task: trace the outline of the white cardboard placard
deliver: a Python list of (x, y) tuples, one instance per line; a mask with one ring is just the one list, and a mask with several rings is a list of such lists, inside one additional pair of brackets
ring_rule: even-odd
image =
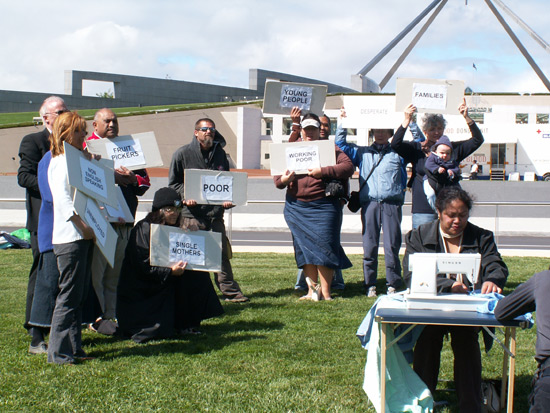
[(318, 140), (316, 141), (301, 141), (289, 143), (274, 143), (270, 144), (270, 153), (271, 175), (274, 176), (283, 174), (288, 170), (293, 171), (297, 174), (307, 174), (309, 168), (331, 166), (336, 164), (335, 145), (333, 141), (327, 140)]
[(292, 107), (297, 106), (302, 109), (302, 115), (309, 113), (322, 114), (327, 92), (327, 85), (322, 85), (268, 80), (265, 85), (263, 114), (290, 114)]
[(110, 139), (105, 138), (86, 141), (88, 149), (91, 153), (99, 154), (104, 158), (113, 160), (116, 169), (122, 165), (131, 170), (143, 169), (150, 167), (159, 167), (163, 165), (162, 160), (154, 132), (140, 133), (120, 136)]
[(114, 175), (113, 161), (107, 159), (93, 160), (87, 160), (81, 151), (64, 142), (64, 148), (66, 157), (68, 172), (69, 184), (90, 197), (115, 207), (118, 205)]
[(404, 78), (398, 78), (396, 82), (396, 112), (403, 112), (406, 107), (412, 103), (417, 107), (418, 112), (434, 113), (451, 114), (455, 115), (459, 114), (458, 109), (464, 97), (464, 82), (460, 80), (430, 79)]
[(221, 271), (222, 244), (221, 233), (206, 231), (185, 231), (177, 227), (155, 224), (151, 224), (150, 237), (150, 263), (154, 266), (170, 267), (180, 261), (187, 261), (187, 269), (212, 272), (217, 272)]
[(78, 214), (93, 230), (96, 237), (95, 243), (102, 253), (111, 267), (114, 266), (115, 253), (117, 240), (118, 236), (105, 216), (104, 212), (100, 208), (96, 201), (83, 193), (77, 190), (74, 197), (74, 207)]
[(103, 212), (107, 217), (108, 221), (114, 223), (119, 223), (119, 217), (123, 219), (125, 223), (133, 223), (134, 219), (125, 199), (120, 186), (116, 185), (116, 191), (118, 203), (118, 206), (116, 207), (111, 206), (100, 201), (98, 201), (98, 205), (104, 208)]
[(184, 169), (184, 195), (185, 199), (193, 199), (199, 204), (220, 205), (228, 201), (238, 206), (247, 205), (247, 173), (241, 172), (218, 171), (198, 169)]

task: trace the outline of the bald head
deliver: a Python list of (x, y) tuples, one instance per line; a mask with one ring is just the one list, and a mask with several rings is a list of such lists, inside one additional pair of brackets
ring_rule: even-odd
[(97, 111), (94, 117), (93, 124), (94, 131), (96, 135), (102, 138), (106, 138), (110, 139), (114, 138), (118, 136), (119, 129), (117, 116), (112, 110), (107, 108), (104, 108)]

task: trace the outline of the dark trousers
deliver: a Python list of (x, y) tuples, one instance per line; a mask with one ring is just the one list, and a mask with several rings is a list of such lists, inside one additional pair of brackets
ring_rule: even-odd
[(440, 355), (445, 334), (450, 332), (452, 349), (454, 356), (454, 378), (459, 404), (460, 412), (469, 413), (480, 412), (482, 403), (481, 396), (481, 355), (478, 340), (479, 327), (432, 326), (426, 326), (420, 336), (415, 347), (413, 365), (414, 370), (424, 382), (434, 395), (437, 385), (440, 363)]
[(223, 218), (222, 218), (212, 220), (210, 229), (211, 231), (221, 233), (222, 235), (222, 253), (221, 272), (215, 273), (215, 282), (225, 298), (235, 298), (242, 297), (243, 294), (238, 283), (234, 279), (232, 268), (230, 261), (231, 255), (231, 246), (226, 234)]
[(529, 397), (530, 408), (529, 413), (545, 413), (550, 411), (550, 359), (547, 359), (547, 361), (541, 365), (535, 374), (532, 384), (532, 391)]
[(54, 245), (54, 252), (56, 256), (60, 275), (59, 282), (59, 290), (52, 318), (48, 351), (48, 362), (60, 364), (74, 363), (76, 357), (86, 356), (81, 347), (82, 308), (90, 285), (91, 273), (91, 261), (93, 242), (88, 240), (81, 240), (73, 242)]
[(24, 326), (27, 329), (33, 327), (28, 324), (31, 316), (32, 305), (33, 301), (37, 274), (40, 255), (38, 244), (37, 236), (37, 232), (30, 232), (30, 241), (33, 260), (29, 274), (28, 287), (27, 286), (26, 306)]

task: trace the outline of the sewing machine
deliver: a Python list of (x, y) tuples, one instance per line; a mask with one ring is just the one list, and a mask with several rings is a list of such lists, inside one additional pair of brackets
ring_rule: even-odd
[(478, 281), (481, 259), (481, 254), (456, 254), (434, 253), (416, 253), (409, 256), (409, 268), (412, 272), (410, 289), (405, 296), (408, 308), (423, 309), (438, 309), (448, 311), (458, 310), (463, 311), (476, 311), (477, 306), (486, 302), (485, 298), (476, 297), (465, 294), (437, 293), (437, 275), (442, 274), (459, 274), (468, 279), (473, 288)]

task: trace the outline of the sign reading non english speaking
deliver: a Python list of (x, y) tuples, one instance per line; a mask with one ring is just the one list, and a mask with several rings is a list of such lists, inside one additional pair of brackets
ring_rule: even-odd
[(214, 176), (202, 175), (201, 178), (201, 183), (203, 198), (209, 201), (228, 201), (232, 202), (233, 198), (233, 177), (219, 174)]
[(151, 224), (150, 233), (150, 262), (152, 266), (171, 267), (180, 261), (187, 262), (186, 269), (213, 272), (217, 272), (221, 271), (221, 257), (222, 239), (220, 233), (208, 231), (187, 231), (176, 227), (164, 225)]
[(316, 145), (299, 145), (287, 147), (285, 152), (286, 154), (286, 163), (288, 171), (302, 171), (321, 167), (320, 166), (320, 159), (319, 150)]
[(313, 93), (313, 88), (311, 87), (301, 86), (288, 84), (284, 84), (281, 89), (280, 102), (280, 106), (283, 107), (291, 108), (296, 106), (305, 111), (309, 111), (310, 110)]
[(85, 214), (86, 220), (90, 225), (93, 230), (96, 237), (97, 242), (104, 246), (105, 246), (107, 235), (107, 228), (109, 224), (102, 215), (96, 203), (91, 199), (87, 197), (86, 203), (86, 207)]
[(204, 266), (205, 262), (205, 240), (203, 236), (197, 235), (193, 235), (193, 233), (179, 233), (171, 232), (169, 236), (169, 260), (176, 263), (180, 261), (187, 262), (188, 264)]
[(414, 83), (413, 88), (412, 104), (419, 108), (431, 110), (445, 110), (447, 102), (447, 85), (436, 84)]
[(107, 186), (105, 174), (104, 170), (102, 169), (96, 164), (82, 157), (79, 158), (80, 164), (82, 180), (84, 187), (102, 197), (107, 197)]
[(144, 165), (146, 163), (144, 154), (142, 150), (140, 140), (137, 139), (133, 140), (124, 140), (112, 141), (108, 140), (104, 143), (107, 151), (108, 157), (114, 161), (115, 168), (122, 166), (129, 168), (140, 165)]
[(221, 205), (226, 202), (230, 202), (234, 205), (239, 206), (247, 205), (247, 173), (243, 172), (220, 171), (200, 169), (184, 169), (184, 198), (187, 200), (195, 200), (198, 204), (213, 205)]

